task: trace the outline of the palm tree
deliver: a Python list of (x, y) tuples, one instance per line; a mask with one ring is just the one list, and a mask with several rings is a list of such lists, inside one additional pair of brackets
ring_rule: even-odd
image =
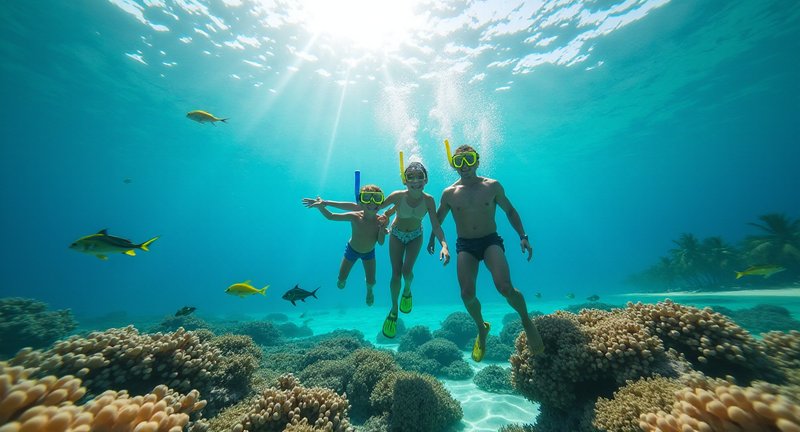
[(685, 233), (677, 240), (672, 240), (679, 247), (670, 251), (675, 272), (679, 277), (683, 278), (689, 287), (699, 288), (704, 285), (703, 281), (698, 277), (698, 272), (702, 263), (703, 254), (701, 248), (700, 242), (692, 233)]
[(719, 287), (724, 284), (733, 280), (734, 270), (738, 264), (737, 253), (733, 247), (725, 243), (722, 237), (716, 236), (704, 239), (701, 246), (702, 256), (702, 272), (705, 273), (707, 286)]
[(800, 269), (800, 219), (791, 220), (783, 214), (772, 213), (760, 216), (761, 223), (748, 223), (762, 230), (762, 235), (749, 236), (745, 241), (748, 259), (751, 264), (774, 264), (783, 266), (787, 268), (796, 270)]

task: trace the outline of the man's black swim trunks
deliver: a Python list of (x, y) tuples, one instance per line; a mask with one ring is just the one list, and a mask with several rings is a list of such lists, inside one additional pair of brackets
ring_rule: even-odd
[(505, 251), (503, 240), (496, 232), (483, 237), (473, 239), (459, 238), (457, 239), (456, 248), (457, 254), (463, 251), (469, 253), (479, 260), (479, 261), (484, 259), (484, 254), (487, 248), (492, 245), (498, 245)]

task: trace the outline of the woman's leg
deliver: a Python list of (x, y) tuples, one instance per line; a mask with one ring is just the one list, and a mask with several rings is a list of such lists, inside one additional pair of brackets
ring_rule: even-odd
[(398, 311), (398, 297), (400, 292), (400, 288), (403, 265), (403, 256), (406, 246), (398, 239), (394, 235), (390, 235), (389, 247), (391, 266), (392, 264), (392, 274), (390, 282), (390, 290), (392, 302), (391, 314), (397, 315)]
[(405, 258), (402, 262), (402, 273), (404, 281), (404, 285), (403, 296), (410, 296), (411, 283), (413, 282), (413, 268), (420, 252), (422, 246), (423, 236), (420, 236), (405, 245)]

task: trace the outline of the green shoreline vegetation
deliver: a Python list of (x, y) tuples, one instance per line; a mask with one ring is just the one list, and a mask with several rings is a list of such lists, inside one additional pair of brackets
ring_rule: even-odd
[[(655, 264), (643, 271), (629, 276), (625, 282), (648, 292), (688, 290), (705, 291), (770, 288), (789, 285), (800, 281), (800, 219), (792, 219), (783, 214), (771, 213), (759, 217), (759, 222), (751, 222), (747, 224), (758, 229), (757, 233), (746, 237), (736, 245), (726, 242), (720, 235), (701, 239), (690, 233), (683, 233), (679, 239), (672, 241), (678, 246), (672, 249)], [(737, 279), (737, 274), (755, 266), (769, 266), (779, 270), (767, 275), (742, 275)]]

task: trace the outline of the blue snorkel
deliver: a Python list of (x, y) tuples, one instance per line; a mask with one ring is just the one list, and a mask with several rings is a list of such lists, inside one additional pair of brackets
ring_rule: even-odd
[(354, 174), (354, 179), (355, 191), (354, 196), (355, 194), (355, 202), (357, 203), (359, 202), (360, 188), (360, 171), (356, 170)]

